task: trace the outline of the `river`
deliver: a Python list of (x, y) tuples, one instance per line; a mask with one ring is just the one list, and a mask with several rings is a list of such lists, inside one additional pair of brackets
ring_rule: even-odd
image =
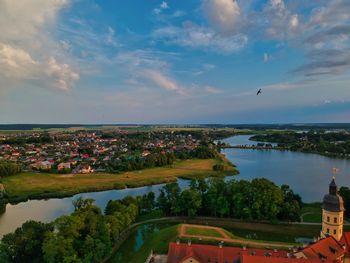
[[(350, 161), (339, 159), (326, 157), (314, 154), (307, 154), (295, 152), (272, 150), (230, 149), (225, 149), (223, 152), (232, 163), (236, 164), (241, 174), (235, 178), (240, 179), (249, 179), (265, 177), (279, 185), (284, 184), (288, 184), (296, 193), (300, 194), (305, 202), (310, 202), (321, 201), (328, 188), (328, 185), (331, 179), (331, 171), (334, 166), (341, 170), (337, 176), (337, 181), (339, 185), (349, 186), (350, 182)], [(130, 189), (115, 190), (100, 192), (95, 192), (79, 194), (72, 197), (60, 199), (36, 200), (31, 200), (14, 205), (6, 204), (6, 211), (0, 215), (0, 236), (13, 231), (23, 223), (28, 220), (35, 220), (45, 222), (49, 222), (62, 215), (71, 213), (73, 210), (72, 201), (81, 196), (87, 198), (92, 198), (96, 200), (96, 204), (103, 209), (110, 199), (121, 199), (129, 195), (133, 196), (146, 194), (151, 191), (158, 193), (163, 184)], [(248, 140), (250, 135), (240, 135), (223, 140), (233, 145), (257, 144)], [(179, 180), (180, 187), (184, 188), (188, 186), (189, 182), (185, 180)]]

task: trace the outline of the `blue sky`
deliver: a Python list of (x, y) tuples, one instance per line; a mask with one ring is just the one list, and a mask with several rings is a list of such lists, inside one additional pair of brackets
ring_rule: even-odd
[[(31, 0), (23, 1), (0, 0), (0, 123), (268, 123), (309, 122), (350, 122), (350, 40), (350, 4), (349, 0), (315, 1), (293, 0), (188, 0), (184, 1), (172, 0), (163, 1), (153, 0)], [(262, 89), (262, 95), (255, 96), (258, 89)]]

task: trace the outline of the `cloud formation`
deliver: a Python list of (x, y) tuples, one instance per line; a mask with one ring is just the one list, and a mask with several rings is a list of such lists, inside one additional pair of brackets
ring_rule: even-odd
[(166, 43), (179, 45), (185, 47), (195, 49), (202, 49), (214, 52), (219, 53), (227, 54), (239, 51), (246, 45), (248, 41), (248, 37), (246, 35), (242, 34), (229, 35), (229, 36), (219, 34), (210, 28), (202, 27), (192, 23), (184, 23), (182, 27), (169, 26), (156, 29), (153, 33), (153, 37), (159, 41), (162, 41)]
[(159, 6), (159, 7), (153, 9), (153, 11), (156, 15), (160, 15), (158, 14), (162, 13), (163, 10), (169, 9), (169, 7), (167, 3), (168, 2), (163, 1), (162, 2)]
[(240, 7), (238, 5), (237, 1), (233, 0), (204, 0), (202, 6), (205, 15), (208, 20), (212, 26), (216, 28), (222, 32), (232, 32), (236, 27), (239, 21), (241, 13)]
[(153, 70), (146, 70), (144, 73), (146, 78), (148, 78), (154, 82), (154, 83), (160, 87), (165, 89), (171, 91), (178, 93), (180, 95), (186, 95), (186, 90), (173, 80), (159, 71)]
[(32, 68), (38, 63), (34, 61), (30, 54), (23, 50), (24, 49), (15, 48), (11, 46), (6, 44), (0, 43), (0, 72), (4, 75), (9, 78), (22, 78), (26, 79), (31, 78), (31, 74)]
[(79, 79), (79, 74), (66, 63), (61, 64), (57, 62), (55, 57), (59, 56), (65, 60), (65, 50), (69, 47), (67, 42), (60, 42), (54, 39), (52, 35), (48, 31), (55, 22), (59, 12), (61, 10), (69, 5), (69, 0), (43, 0), (21, 1), (1, 0), (0, 5), (0, 78), (4, 78), (8, 86), (12, 86), (13, 81), (22, 81), (23, 85), (26, 85), (26, 80), (35, 80), (36, 85), (57, 88), (61, 90), (69, 90), (75, 81)]

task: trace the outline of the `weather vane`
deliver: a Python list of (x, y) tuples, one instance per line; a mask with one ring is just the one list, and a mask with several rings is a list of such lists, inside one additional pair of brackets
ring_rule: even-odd
[(336, 175), (339, 171), (339, 169), (334, 167), (332, 168), (333, 178), (334, 180)]

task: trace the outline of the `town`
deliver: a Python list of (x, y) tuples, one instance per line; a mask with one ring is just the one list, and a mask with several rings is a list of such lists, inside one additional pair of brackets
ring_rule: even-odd
[(127, 171), (139, 169), (146, 167), (161, 166), (172, 163), (175, 158), (186, 159), (191, 157), (199, 145), (199, 134), (184, 133), (164, 131), (160, 132), (136, 133), (131, 133), (116, 129), (104, 131), (88, 131), (66, 132), (43, 133), (37, 132), (3, 136), (0, 137), (0, 161), (9, 161), (14, 162), (20, 165), (23, 171), (37, 171), (59, 173), (85, 174), (95, 172), (114, 172)]

